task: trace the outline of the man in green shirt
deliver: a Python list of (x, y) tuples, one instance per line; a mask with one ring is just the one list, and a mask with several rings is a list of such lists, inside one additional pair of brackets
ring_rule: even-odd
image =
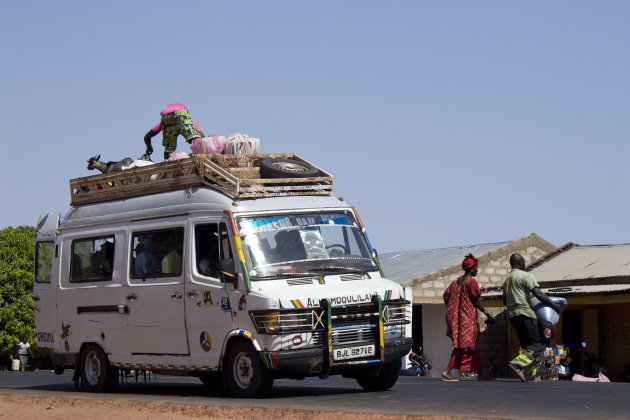
[(517, 332), (523, 353), (510, 362), (510, 367), (514, 370), (521, 380), (526, 381), (533, 378), (535, 374), (534, 358), (544, 349), (542, 334), (536, 315), (530, 304), (532, 295), (560, 314), (561, 307), (550, 300), (548, 296), (541, 291), (533, 275), (525, 271), (525, 261), (522, 255), (513, 253), (510, 257), (510, 264), (512, 268), (503, 285), (503, 299), (507, 309), (507, 316), (511, 324)]

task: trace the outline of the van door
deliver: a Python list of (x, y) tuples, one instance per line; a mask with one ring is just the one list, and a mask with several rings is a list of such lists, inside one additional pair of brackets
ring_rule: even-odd
[(186, 319), (191, 367), (198, 370), (218, 368), (223, 343), (226, 336), (235, 326), (234, 313), (238, 301), (232, 278), (223, 274), (221, 270), (234, 272), (231, 241), (226, 222), (220, 217), (211, 222), (207, 217), (202, 220), (198, 219), (191, 219), (191, 232), (194, 232), (194, 240), (192, 244), (192, 255), (189, 279), (186, 283)]
[(134, 223), (131, 230), (129, 268), (129, 285), (126, 298), (129, 309), (129, 331), (127, 342), (134, 364), (161, 364), (177, 366), (188, 365), (188, 346), (185, 327), (184, 298), (184, 273), (187, 268), (184, 244), (186, 240), (185, 217), (178, 217), (157, 221), (153, 220)]
[(55, 240), (60, 218), (58, 213), (44, 215), (40, 217), (35, 235), (35, 275), (33, 289), (34, 313), (38, 347), (43, 348), (55, 348), (55, 328), (57, 323), (56, 294), (58, 279), (58, 250)]

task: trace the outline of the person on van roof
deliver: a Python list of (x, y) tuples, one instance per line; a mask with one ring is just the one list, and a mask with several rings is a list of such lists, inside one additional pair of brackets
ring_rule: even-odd
[(163, 131), (163, 138), (162, 145), (165, 146), (164, 157), (166, 161), (175, 150), (177, 145), (177, 137), (181, 134), (189, 144), (196, 138), (204, 137), (203, 132), (192, 119), (187, 108), (182, 103), (173, 103), (166, 106), (161, 112), (161, 120), (156, 126), (149, 130), (144, 137), (144, 141), (146, 146), (146, 154), (149, 155), (153, 153), (153, 148), (150, 140), (161, 131)]

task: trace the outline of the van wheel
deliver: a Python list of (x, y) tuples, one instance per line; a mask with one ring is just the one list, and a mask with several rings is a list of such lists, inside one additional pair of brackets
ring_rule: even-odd
[(270, 158), (261, 160), (260, 173), (261, 179), (280, 178), (302, 178), (315, 177), (319, 175), (319, 170), (308, 163), (299, 161), (294, 159)]
[(91, 392), (104, 392), (113, 390), (118, 382), (118, 375), (117, 369), (111, 367), (110, 363), (105, 353), (100, 346), (93, 344), (87, 344), (84, 348), (81, 354), (81, 375), (82, 385), (85, 390)]
[(199, 372), (199, 378), (203, 384), (207, 386), (210, 390), (215, 391), (224, 391), (225, 389), (223, 378), (220, 372)]
[(367, 374), (359, 376), (356, 379), (360, 386), (367, 391), (383, 391), (389, 389), (397, 382), (401, 366), (400, 360), (395, 361), (395, 362), (382, 366), (378, 375), (374, 376)]
[(226, 369), (226, 379), (232, 393), (237, 397), (255, 397), (262, 396), (269, 391), (272, 387), (274, 379), (272, 374), (263, 364), (256, 350), (248, 343), (243, 341), (239, 341), (232, 346), (229, 354)]

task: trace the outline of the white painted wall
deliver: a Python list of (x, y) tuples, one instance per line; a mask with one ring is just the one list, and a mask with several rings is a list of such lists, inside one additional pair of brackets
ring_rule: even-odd
[(432, 373), (434, 377), (440, 377), (441, 373), (446, 369), (453, 348), (451, 339), (446, 336), (445, 304), (422, 304), (423, 350), (428, 356), (432, 364)]

